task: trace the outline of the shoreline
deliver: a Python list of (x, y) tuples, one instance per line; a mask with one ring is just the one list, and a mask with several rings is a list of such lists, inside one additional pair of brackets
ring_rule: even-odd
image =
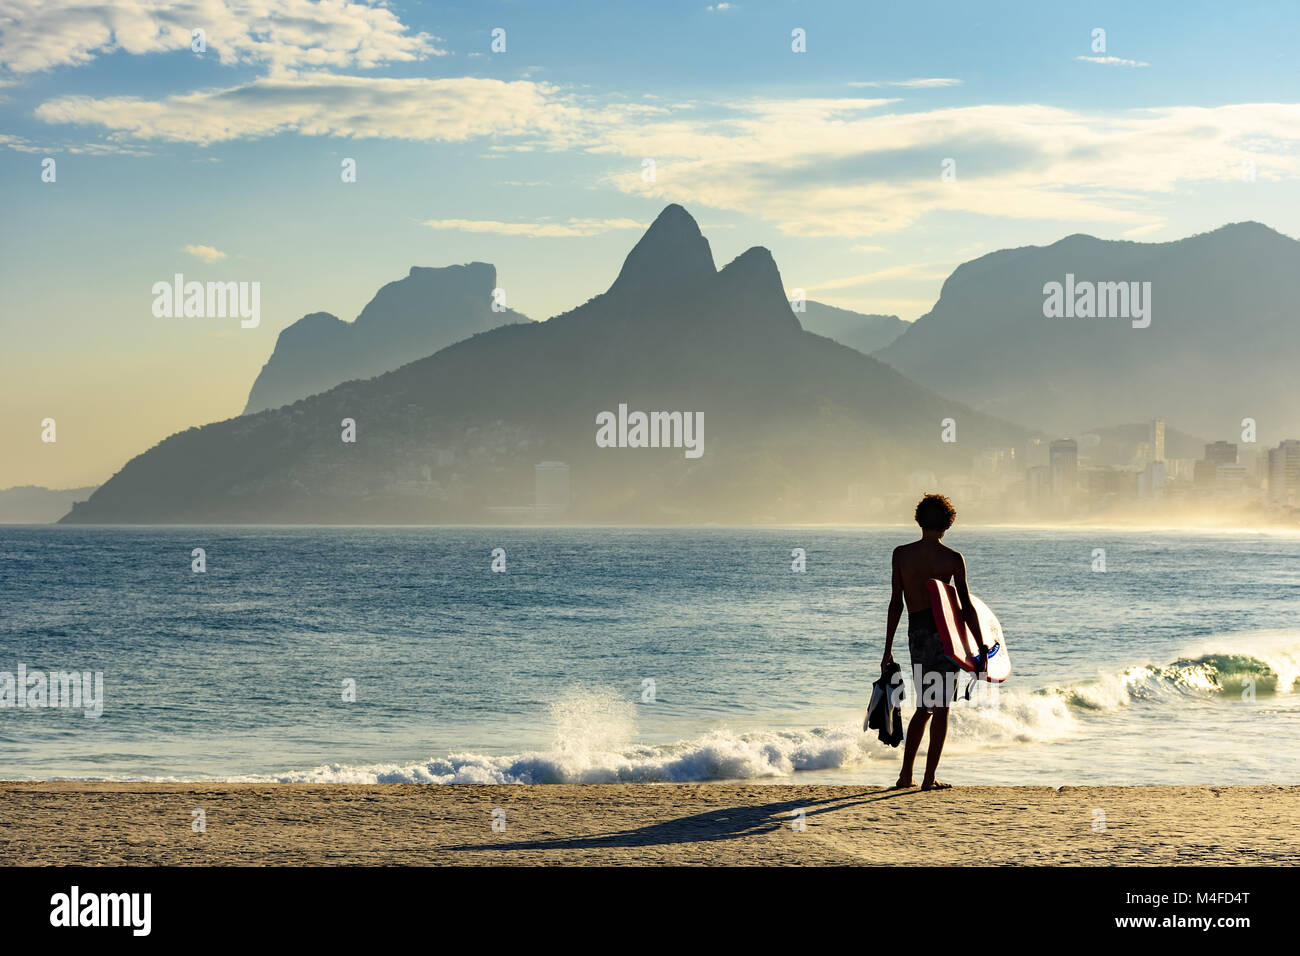
[(866, 786), (721, 784), (497, 785), (0, 782), (0, 865), (931, 865), (1294, 865), (1300, 862), (1300, 786), (972, 786), (927, 793)]

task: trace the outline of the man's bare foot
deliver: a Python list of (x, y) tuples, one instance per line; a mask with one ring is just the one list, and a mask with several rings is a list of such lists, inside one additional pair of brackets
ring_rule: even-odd
[(913, 778), (905, 780), (900, 777), (898, 781), (889, 789), (893, 790), (906, 789), (917, 786)]
[(951, 789), (952, 785), (948, 783), (937, 780), (924, 781), (921, 786), (921, 791)]

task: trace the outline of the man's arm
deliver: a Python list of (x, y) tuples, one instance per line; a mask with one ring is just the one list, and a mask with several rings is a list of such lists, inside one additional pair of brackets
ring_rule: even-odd
[(892, 593), (888, 608), (886, 642), (881, 664), (882, 671), (893, 661), (892, 648), (895, 632), (900, 621), (904, 605), (902, 582), (902, 578), (899, 566), (899, 558), (897, 548), (891, 557), (892, 573), (891, 587)]
[(973, 606), (968, 588), (966, 568), (963, 556), (957, 552), (957, 567), (954, 573), (954, 584), (962, 605), (963, 618), (975, 639), (982, 654), (987, 655), (988, 649), (985, 644), (980, 627), (978, 616)]

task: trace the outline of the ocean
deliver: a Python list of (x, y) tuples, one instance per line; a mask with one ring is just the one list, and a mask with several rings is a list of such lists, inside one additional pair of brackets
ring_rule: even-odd
[[(883, 648), (891, 548), (917, 537), (913, 528), (242, 528), (220, 527), (113, 528), (0, 526), (0, 670), (103, 672), (103, 713), (95, 719), (74, 708), (0, 707), (0, 779), (481, 783), (747, 782), (888, 785), (897, 776), (899, 753), (859, 729)], [(996, 696), (956, 704), (940, 776), (956, 784), (1300, 784), (1300, 536), (1247, 533), (1172, 533), (1111, 529), (961, 528), (945, 539), (966, 555), (972, 589), (995, 610), (1004, 627), (1014, 672)], [(894, 653), (907, 668), (905, 616)], [(792, 572), (792, 549), (806, 551), (806, 572)], [(192, 571), (195, 548), (205, 549), (206, 571)], [(504, 549), (504, 571), (492, 571), (494, 549)]]

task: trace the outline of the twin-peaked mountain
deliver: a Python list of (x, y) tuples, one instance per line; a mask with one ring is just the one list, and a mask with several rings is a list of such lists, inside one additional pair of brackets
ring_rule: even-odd
[(244, 415), (287, 404), (349, 380), (372, 378), (482, 331), (527, 318), (510, 310), (492, 311), (492, 295), (497, 282), (495, 268), (488, 263), (474, 262), (442, 268), (412, 267), (408, 276), (384, 286), (351, 324), (321, 311), (304, 316), (280, 332), (273, 353), (252, 385)]
[[(665, 208), (631, 252), (608, 292), (549, 320), (493, 328), (368, 381), (350, 381), (292, 404), (176, 434), (136, 458), (63, 520), (73, 522), (475, 522), (494, 519), (488, 507), (532, 504), (535, 464), (552, 460), (568, 464), (573, 504), (568, 519), (597, 522), (837, 520), (850, 496), (894, 491), (912, 470), (964, 471), (980, 447), (1022, 440), (1021, 429), (962, 407), (860, 352), (804, 330), (787, 302), (777, 266), (768, 250), (755, 246), (718, 271), (708, 243), (687, 211), (676, 205)], [(703, 413), (703, 457), (688, 459), (681, 448), (597, 447), (597, 415), (628, 411)], [(940, 441), (945, 418), (958, 420), (958, 443)], [(341, 441), (343, 419), (356, 421), (356, 442)]]
[[(441, 268), (412, 267), (407, 277), (383, 286), (354, 322), (348, 323), (325, 311), (308, 314), (281, 331), (271, 356), (253, 383), (243, 415), (278, 407), (323, 392), (348, 380), (373, 378), (476, 334), (502, 325), (530, 320), (514, 310), (493, 311), (491, 305), (496, 282), (495, 266), (474, 262)], [(869, 354), (891, 343), (907, 326), (893, 315), (866, 315), (810, 301), (800, 319), (804, 328)], [(664, 253), (666, 260), (655, 265), (664, 274), (676, 274), (688, 285), (694, 270), (713, 267), (706, 240), (696, 231), (696, 239)], [(619, 295), (635, 295), (636, 262), (625, 273)], [(699, 255), (699, 243), (703, 243), (704, 256)]]
[[(1296, 387), (1300, 337), (1300, 242), (1248, 221), (1170, 243), (1107, 242), (1080, 234), (1049, 245), (998, 251), (962, 265), (946, 280), (936, 306), (876, 356), (911, 377), (986, 412), (1059, 434), (1071, 434), (1100, 424), (1168, 418), (1191, 433), (1227, 439), (1240, 433), (1242, 418), (1255, 418), (1262, 442), (1300, 436), (1300, 397)], [(1066, 284), (1068, 275), (1080, 302), (1103, 283), (1138, 283), (1138, 291), (1150, 290), (1150, 325), (1140, 329), (1125, 317), (1046, 317), (1044, 286)]]

